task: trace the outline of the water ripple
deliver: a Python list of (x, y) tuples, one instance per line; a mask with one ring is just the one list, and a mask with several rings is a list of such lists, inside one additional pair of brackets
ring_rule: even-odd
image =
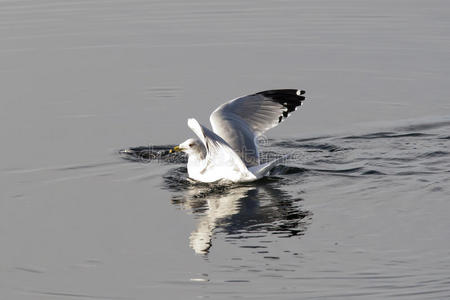
[[(261, 156), (267, 159), (284, 154), (292, 149), (297, 149), (294, 157), (273, 169), (270, 176), (260, 181), (248, 184), (222, 185), (212, 185), (193, 182), (187, 178), (186, 157), (182, 154), (168, 152), (172, 145), (133, 147), (119, 151), (124, 159), (137, 162), (149, 162), (154, 161), (175, 166), (163, 176), (162, 188), (173, 193), (171, 200), (174, 205), (185, 210), (192, 212), (197, 223), (189, 238), (190, 247), (198, 254), (208, 254), (213, 248), (214, 235), (222, 235), (224, 240), (239, 247), (272, 258), (270, 243), (264, 243), (269, 235), (278, 238), (302, 237), (312, 219), (313, 213), (302, 207), (304, 197), (303, 188), (310, 190), (337, 187), (336, 193), (340, 192), (344, 195), (358, 193), (362, 196), (385, 191), (389, 189), (405, 189), (411, 192), (429, 191), (437, 196), (449, 193), (450, 171), (449, 173), (450, 159), (449, 144), (442, 136), (450, 125), (447, 121), (434, 124), (411, 125), (401, 131), (393, 129), (357, 135), (315, 137), (303, 139), (277, 139), (269, 140), (269, 145), (263, 147)], [(380, 184), (380, 180), (386, 183), (395, 180), (396, 184)]]

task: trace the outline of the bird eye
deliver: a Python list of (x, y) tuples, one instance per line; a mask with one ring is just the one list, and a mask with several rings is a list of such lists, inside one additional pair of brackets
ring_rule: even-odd
[(190, 142), (189, 147), (193, 147), (193, 145), (195, 144), (191, 143)]

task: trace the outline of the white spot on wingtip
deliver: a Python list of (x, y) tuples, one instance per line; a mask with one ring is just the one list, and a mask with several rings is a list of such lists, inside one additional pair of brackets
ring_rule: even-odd
[(208, 282), (209, 280), (210, 279), (200, 278), (191, 278), (190, 281), (195, 282)]
[(296, 93), (299, 97), (301, 93), (301, 91), (299, 90), (297, 90)]

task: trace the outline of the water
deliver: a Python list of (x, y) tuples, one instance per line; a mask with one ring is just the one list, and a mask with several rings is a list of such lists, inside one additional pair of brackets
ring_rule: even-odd
[[(0, 160), (0, 299), (161, 299), (236, 298), (271, 299), (362, 298), (444, 299), (450, 297), (450, 146), (449, 64), (450, 42), (450, 5), (445, 1), (232, 1), (222, 2), (200, 1), (37, 1), (0, 1), (0, 135), (3, 154)], [(236, 96), (272, 88), (299, 88), (307, 90), (305, 105), (282, 124), (269, 132), (262, 149), (266, 157), (295, 152), (295, 156), (275, 169), (270, 177), (255, 183), (229, 186), (198, 185), (186, 180), (185, 157), (165, 154), (167, 149), (193, 135), (186, 126), (187, 117), (194, 117), (207, 126), (209, 113), (223, 102)]]

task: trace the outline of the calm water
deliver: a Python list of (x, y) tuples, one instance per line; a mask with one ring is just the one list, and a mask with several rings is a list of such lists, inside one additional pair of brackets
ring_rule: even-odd
[[(348, 1), (126, 1), (122, 0), (64, 1), (0, 0), (0, 135), (3, 154), (0, 159), (0, 299), (221, 299), (240, 298), (263, 299), (378, 299), (382, 298), (433, 299), (450, 298), (450, 81), (450, 4), (446, 1)], [(185, 157), (164, 155), (167, 148), (193, 135), (186, 126), (187, 117), (194, 117), (207, 126), (209, 113), (227, 99), (270, 88), (300, 88), (308, 91), (305, 105), (280, 126), (270, 131), (262, 149), (266, 157), (295, 152), (294, 158), (275, 169), (271, 177), (252, 184), (225, 186), (194, 184), (186, 180)]]

